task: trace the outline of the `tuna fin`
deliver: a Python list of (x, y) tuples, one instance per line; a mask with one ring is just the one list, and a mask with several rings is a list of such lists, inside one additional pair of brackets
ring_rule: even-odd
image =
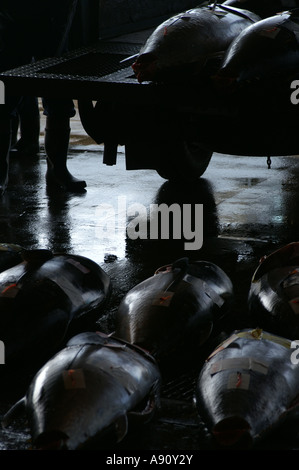
[(205, 343), (211, 335), (213, 328), (213, 322), (211, 321), (212, 322), (208, 322), (202, 329), (200, 333), (199, 344), (200, 345)]
[(127, 415), (121, 415), (117, 420), (115, 423), (115, 429), (117, 441), (118, 444), (126, 435), (128, 430), (128, 422)]
[(241, 10), (228, 5), (217, 4), (219, 5), (217, 5), (219, 8), (237, 15), (246, 19), (252, 22), (253, 23), (256, 21), (250, 17), (250, 16), (246, 14), (246, 11)]
[(6, 427), (12, 422), (15, 417), (20, 415), (25, 409), (25, 406), (26, 400), (24, 396), (23, 398), (16, 402), (8, 411), (4, 416), (2, 419), (2, 427)]
[(173, 269), (178, 268), (185, 271), (188, 267), (189, 263), (189, 258), (185, 257), (178, 259), (177, 260), (173, 262), (172, 267)]
[(175, 286), (175, 284), (179, 283), (186, 273), (188, 269), (189, 263), (189, 257), (185, 257), (183, 258), (178, 259), (171, 264), (163, 266), (162, 266), (155, 271), (155, 275), (160, 273), (163, 272), (167, 272), (172, 271), (176, 269), (180, 270), (176, 277), (168, 286), (165, 290), (169, 291), (171, 288)]
[(137, 424), (141, 423), (143, 424), (151, 420), (152, 417), (156, 411), (156, 409), (160, 407), (160, 395), (159, 393), (160, 381), (157, 381), (153, 386), (150, 392), (143, 403), (143, 407), (139, 405), (138, 409), (131, 410), (128, 414), (129, 422), (133, 421), (133, 424)]

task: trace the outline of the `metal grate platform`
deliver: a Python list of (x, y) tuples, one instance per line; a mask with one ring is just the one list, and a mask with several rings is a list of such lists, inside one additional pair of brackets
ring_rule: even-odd
[(166, 381), (162, 384), (161, 393), (162, 398), (181, 401), (191, 403), (193, 400), (196, 385), (198, 378), (198, 374), (193, 371), (188, 372), (190, 373), (181, 374), (180, 376)]
[[(105, 83), (118, 83), (124, 85), (139, 85), (133, 74), (131, 67), (133, 60), (122, 63), (123, 60), (138, 53), (142, 43), (125, 43), (114, 41), (101, 41), (89, 47), (82, 48), (67, 54), (62, 57), (56, 57), (48, 58), (1, 73), (0, 78), (5, 84), (8, 91), (12, 94), (33, 94), (37, 96), (53, 95), (58, 96), (69, 96), (74, 99), (82, 97), (97, 99), (102, 93), (106, 93)], [(116, 76), (110, 77), (116, 72)]]

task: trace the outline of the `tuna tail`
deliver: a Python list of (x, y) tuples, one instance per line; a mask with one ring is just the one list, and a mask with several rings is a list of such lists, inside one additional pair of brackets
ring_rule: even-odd
[(170, 271), (177, 268), (180, 269), (181, 269), (182, 274), (185, 274), (187, 271), (189, 264), (189, 258), (186, 257), (178, 259), (171, 264), (165, 265), (158, 268), (155, 272), (155, 274), (157, 274), (164, 271)]
[(127, 415), (121, 415), (117, 420), (114, 425), (114, 429), (116, 437), (116, 442), (118, 443), (122, 441), (127, 434), (128, 430), (128, 420)]
[(175, 278), (168, 286), (166, 290), (168, 291), (181, 281), (187, 272), (188, 271), (189, 263), (189, 258), (185, 257), (179, 259), (175, 261), (170, 265), (163, 266), (157, 269), (155, 273), (156, 274), (157, 274), (164, 271), (179, 269), (180, 270), (176, 277)]
[(136, 423), (137, 425), (144, 424), (150, 421), (153, 417), (157, 410), (160, 406), (160, 394), (159, 389), (160, 385), (160, 381), (156, 381), (153, 386), (151, 390), (145, 399), (144, 402), (139, 405), (137, 409), (133, 410), (128, 413), (129, 422), (133, 424)]
[(219, 69), (215, 74), (211, 76), (211, 80), (214, 87), (217, 92), (222, 95), (229, 94), (236, 92), (238, 89), (239, 85), (237, 73), (235, 73), (232, 71), (228, 74), (225, 69)]
[(19, 416), (25, 411), (26, 399), (27, 398), (23, 397), (12, 406), (9, 410), (4, 416), (2, 420), (2, 427), (4, 428), (10, 425), (11, 422), (18, 416)]

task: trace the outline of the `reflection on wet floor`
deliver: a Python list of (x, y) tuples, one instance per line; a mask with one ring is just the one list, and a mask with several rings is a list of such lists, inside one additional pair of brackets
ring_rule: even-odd
[[(299, 159), (295, 157), (276, 157), (272, 159), (272, 168), (268, 169), (265, 157), (242, 157), (214, 154), (210, 165), (203, 178), (191, 184), (181, 184), (164, 181), (154, 170), (126, 171), (123, 147), (119, 147), (117, 166), (108, 167), (102, 164), (103, 148), (97, 145), (86, 136), (76, 115), (73, 121), (72, 134), (68, 164), (70, 171), (76, 176), (83, 177), (87, 183), (87, 191), (81, 194), (69, 194), (59, 191), (48, 191), (45, 184), (46, 163), (41, 133), (41, 154), (37, 160), (23, 159), (12, 155), (8, 190), (0, 202), (0, 224), (1, 242), (16, 243), (28, 249), (47, 248), (57, 252), (68, 252), (88, 257), (100, 264), (111, 277), (113, 292), (106, 312), (98, 322), (98, 327), (109, 334), (114, 329), (114, 315), (121, 299), (128, 290), (154, 273), (157, 268), (183, 256), (215, 262), (229, 275), (234, 285), (236, 300), (227, 329), (239, 328), (247, 325), (247, 299), (249, 283), (260, 257), (289, 242), (298, 240), (299, 231), (298, 208)], [(145, 238), (133, 240), (128, 236), (129, 208), (138, 203), (149, 210), (150, 204), (170, 204), (203, 205), (203, 244), (200, 250), (185, 250), (185, 238), (166, 240)], [(165, 448), (190, 449), (210, 448), (202, 423), (198, 422), (193, 410), (189, 393), (187, 400), (170, 399), (165, 391), (165, 411), (156, 424), (148, 427), (138, 445), (157, 450), (162, 441)], [(1, 432), (1, 449), (27, 449), (25, 423), (17, 420), (16, 426)], [(130, 436), (123, 446), (129, 449), (132, 444)], [(7, 411), (7, 402), (2, 402), (1, 413)], [(175, 403), (182, 413), (173, 413)], [(104, 236), (104, 227), (109, 228), (108, 237)], [(293, 447), (299, 446), (298, 442), (292, 442)]]

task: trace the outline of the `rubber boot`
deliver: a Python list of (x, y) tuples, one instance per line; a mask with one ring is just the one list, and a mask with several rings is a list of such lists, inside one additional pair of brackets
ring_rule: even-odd
[(67, 160), (70, 132), (70, 127), (69, 118), (59, 120), (48, 117), (46, 118), (45, 137), (45, 149), (47, 157), (47, 166), (46, 181), (48, 186), (58, 186), (68, 191), (78, 192), (83, 191), (86, 186), (86, 182), (76, 178), (71, 174), (67, 168)]
[(40, 127), (40, 116), (39, 111), (38, 102), (37, 98), (33, 97), (24, 97), (20, 106), (19, 112), (20, 132), (21, 136), (14, 147), (17, 152), (22, 156), (29, 157), (36, 157), (39, 153), (40, 149), (39, 145)]
[(10, 150), (11, 142), (11, 121), (12, 120), (8, 119), (4, 121), (0, 120), (0, 197), (3, 196), (8, 184), (9, 159)]

